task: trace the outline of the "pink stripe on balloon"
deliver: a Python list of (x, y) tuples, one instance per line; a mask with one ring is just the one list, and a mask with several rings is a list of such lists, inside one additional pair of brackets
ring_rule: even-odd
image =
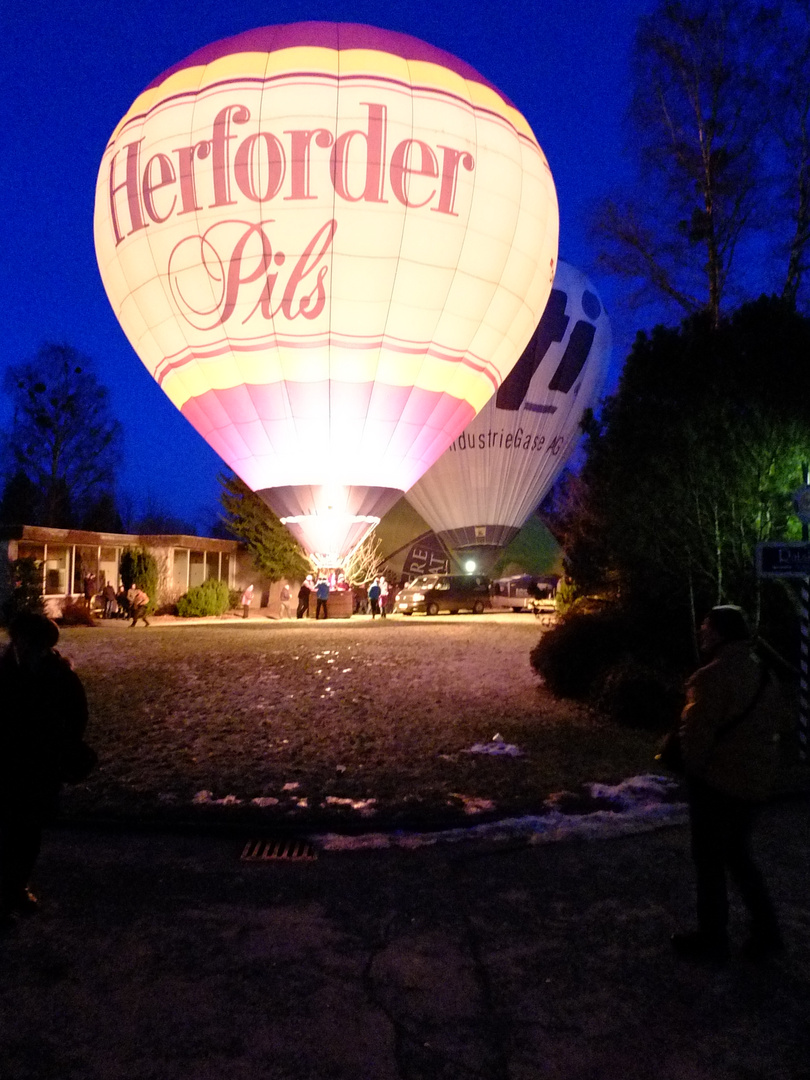
[(261, 462), (270, 465), (296, 453), (296, 445), (329, 440), (330, 415), (335, 415), (335, 430), (343, 428), (351, 442), (373, 463), (384, 461), (397, 476), (391, 486), (411, 486), (474, 417), (473, 408), (465, 401), (440, 392), (370, 383), (354, 384), (331, 381), (314, 384), (290, 382), (268, 386), (242, 386), (231, 389), (210, 390), (186, 402), (181, 412), (231, 468), (247, 479)]

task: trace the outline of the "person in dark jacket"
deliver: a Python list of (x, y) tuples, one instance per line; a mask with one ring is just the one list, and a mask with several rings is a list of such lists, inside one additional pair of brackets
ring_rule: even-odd
[(368, 600), (371, 612), (372, 620), (380, 613), (380, 608), (379, 604), (381, 593), (381, 588), (378, 580), (376, 577), (368, 588)]
[(320, 618), (323, 611), (323, 619), (328, 619), (328, 602), (330, 590), (329, 584), (326, 577), (320, 576), (316, 585), (316, 620)]
[(776, 682), (753, 652), (750, 632), (742, 610), (726, 604), (710, 610), (700, 629), (701, 648), (707, 661), (686, 683), (687, 702), (681, 718), (680, 736), (687, 780), (692, 854), (695, 867), (697, 894), (697, 930), (673, 935), (672, 945), (679, 956), (704, 961), (723, 961), (729, 956), (727, 874), (733, 879), (750, 914), (750, 936), (743, 951), (756, 960), (783, 948), (775, 910), (761, 873), (751, 854), (751, 837), (759, 807), (768, 796), (777, 764), (779, 730), (782, 725), (782, 700)]
[(296, 615), (297, 619), (305, 617), (309, 617), (309, 608), (310, 596), (314, 589), (314, 583), (311, 575), (307, 575), (298, 592), (298, 603)]
[(9, 629), (10, 643), (0, 658), (0, 922), (9, 925), (16, 916), (35, 912), (37, 901), (28, 884), (39, 854), (43, 825), (53, 816), (62, 782), (61, 767), (62, 752), (81, 739), (89, 719), (83, 684), (70, 665), (55, 649), (59, 634), (57, 625), (43, 615), (23, 613), (14, 620)]

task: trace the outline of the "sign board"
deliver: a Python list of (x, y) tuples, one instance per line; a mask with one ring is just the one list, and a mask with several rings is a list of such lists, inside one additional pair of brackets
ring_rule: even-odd
[(793, 499), (795, 508), (798, 516), (803, 525), (810, 524), (810, 486), (806, 486), (793, 493)]
[(765, 542), (757, 545), (757, 572), (759, 577), (790, 578), (803, 578), (810, 577), (810, 542)]

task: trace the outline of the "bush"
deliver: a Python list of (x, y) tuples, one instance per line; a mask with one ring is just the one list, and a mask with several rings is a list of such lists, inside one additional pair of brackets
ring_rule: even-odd
[(98, 626), (97, 621), (83, 603), (68, 602), (64, 607), (57, 621), (62, 627), (91, 626)]
[(607, 671), (626, 650), (626, 630), (622, 617), (613, 614), (581, 615), (574, 614), (563, 618), (556, 627), (545, 633), (530, 654), (530, 662), (553, 694), (558, 697), (579, 700), (588, 700)]
[(44, 609), (42, 593), (42, 566), (34, 557), (24, 557), (11, 561), (7, 570), (10, 592), (3, 605), (2, 613), (4, 622), (7, 626), (16, 616), (24, 612), (42, 613)]
[(529, 656), (532, 664), (554, 696), (584, 701), (626, 726), (657, 730), (673, 725), (683, 705), (683, 676), (691, 664), (680, 648), (679, 621), (677, 614), (655, 610), (630, 612), (615, 610), (579, 611), (576, 606), (554, 629), (544, 634)]
[(147, 607), (147, 614), (152, 614), (156, 610), (159, 575), (157, 562), (153, 555), (144, 549), (138, 549), (126, 548), (122, 553), (120, 565), (120, 576), (127, 592), (133, 583), (139, 586), (150, 598)]
[(657, 669), (627, 656), (606, 672), (593, 694), (592, 704), (622, 726), (655, 731), (663, 731), (673, 727), (683, 707), (684, 697), (679, 680)]
[(200, 585), (192, 588), (177, 601), (177, 614), (182, 617), (194, 617), (217, 616), (225, 613), (230, 607), (230, 595), (227, 583), (221, 580), (212, 578), (207, 580)]
[(238, 610), (242, 607), (241, 600), (244, 591), (237, 589), (229, 590), (229, 605), (228, 610), (235, 611), (233, 610)]

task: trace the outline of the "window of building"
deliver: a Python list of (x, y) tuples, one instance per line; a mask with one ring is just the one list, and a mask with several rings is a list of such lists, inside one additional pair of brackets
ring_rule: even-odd
[(205, 579), (206, 570), (205, 565), (205, 553), (202, 551), (189, 551), (189, 588), (201, 585)]
[(75, 551), (73, 581), (73, 594), (83, 595), (85, 579), (89, 574), (95, 578), (94, 587), (94, 592), (98, 593), (99, 550), (98, 546), (76, 546)]
[(45, 595), (67, 595), (69, 591), (69, 573), (71, 548), (66, 545), (49, 545), (45, 548), (45, 585), (44, 589)]
[(220, 578), (230, 586), (231, 582), (230, 577), (230, 555), (226, 552), (222, 552), (220, 555)]
[(206, 552), (206, 579), (216, 579), (220, 577), (219, 568), (219, 552)]
[(188, 550), (175, 548), (173, 552), (173, 566), (172, 579), (173, 589), (176, 595), (181, 595), (185, 593), (189, 586), (189, 554)]
[(18, 558), (32, 558), (39, 562), (44, 561), (45, 555), (45, 546), (42, 544), (35, 544), (28, 542), (20, 542), (18, 545)]
[(110, 584), (117, 589), (119, 576), (119, 550), (114, 547), (101, 547), (99, 554), (98, 591), (102, 591), (107, 584)]

